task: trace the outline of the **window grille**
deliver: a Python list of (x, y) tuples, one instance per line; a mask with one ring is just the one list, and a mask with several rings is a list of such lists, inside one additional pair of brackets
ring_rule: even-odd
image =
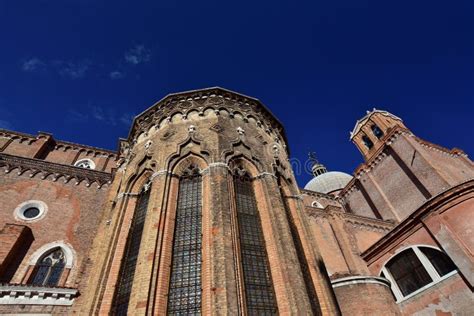
[(43, 256), (37, 264), (36, 264), (29, 282), (30, 284), (44, 286), (57, 286), (65, 266), (65, 259), (63, 251), (59, 247)]
[(150, 189), (146, 187), (148, 189), (141, 193), (138, 199), (132, 221), (124, 253), (120, 275), (114, 305), (114, 315), (127, 315), (128, 308), (132, 286), (140, 247), (150, 193)]
[(201, 226), (202, 218), (202, 183), (198, 168), (190, 167), (185, 174), (180, 180), (173, 243), (173, 253), (168, 301), (168, 315), (201, 315), (201, 260), (202, 238)]
[(277, 313), (277, 308), (265, 245), (263, 234), (252, 183), (250, 177), (241, 175), (239, 176), (234, 176), (234, 181), (239, 232), (241, 254), (246, 302), (247, 311), (249, 315), (273, 315)]

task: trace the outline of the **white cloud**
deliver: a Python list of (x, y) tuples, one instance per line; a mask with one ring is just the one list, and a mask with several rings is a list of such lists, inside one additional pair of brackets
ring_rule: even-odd
[(75, 121), (85, 121), (89, 119), (88, 113), (87, 112), (83, 112), (72, 109), (71, 108), (68, 112), (70, 117)]
[(60, 75), (67, 77), (71, 79), (78, 79), (83, 78), (86, 74), (90, 67), (90, 63), (87, 59), (76, 63), (72, 62), (56, 61), (55, 63), (59, 68), (58, 70)]
[(104, 121), (106, 118), (104, 114), (102, 107), (96, 106), (92, 106), (91, 109), (91, 113), (94, 119), (101, 121)]
[(109, 77), (113, 80), (121, 79), (124, 78), (125, 74), (123, 72), (117, 71), (113, 71), (109, 73)]
[(131, 63), (129, 64), (137, 65), (137, 64), (149, 62), (151, 58), (151, 50), (147, 49), (144, 45), (136, 45), (136, 46), (132, 48), (125, 53), (125, 58), (126, 62)]
[(119, 120), (122, 124), (129, 126), (130, 126), (135, 116), (129, 113), (123, 113)]
[(39, 58), (34, 57), (27, 60), (23, 61), (22, 66), (22, 70), (26, 72), (33, 72), (37, 70), (39, 70), (45, 67), (45, 63), (40, 60)]

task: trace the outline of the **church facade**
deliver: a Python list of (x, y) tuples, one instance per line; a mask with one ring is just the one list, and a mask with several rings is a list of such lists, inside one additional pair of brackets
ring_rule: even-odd
[(472, 230), (474, 207), (474, 164), (459, 148), (450, 150), (418, 138), (392, 113), (374, 109), (356, 123), (350, 138), (365, 159), (352, 175), (328, 170), (314, 158), (314, 178), (303, 188), (298, 187), (289, 159), (289, 149), (283, 125), (261, 101), (221, 88), (210, 88), (168, 95), (135, 118), (127, 138), (119, 140), (118, 150), (114, 151), (57, 140), (49, 133), (33, 135), (0, 129), (0, 314), (61, 315), (275, 315), (473, 315), (474, 245)]

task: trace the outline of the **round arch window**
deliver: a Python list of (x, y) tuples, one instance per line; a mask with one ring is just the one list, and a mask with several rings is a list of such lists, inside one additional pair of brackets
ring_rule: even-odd
[(81, 159), (77, 161), (74, 165), (74, 166), (87, 169), (95, 169), (95, 164), (93, 160), (85, 158), (87, 159)]
[(28, 221), (35, 221), (39, 220), (45, 216), (47, 211), (47, 206), (44, 202), (36, 200), (30, 200), (24, 202), (17, 206), (14, 212), (14, 216), (17, 220)]

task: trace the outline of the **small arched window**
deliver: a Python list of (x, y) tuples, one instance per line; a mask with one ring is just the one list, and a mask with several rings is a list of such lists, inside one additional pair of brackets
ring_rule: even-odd
[(375, 136), (379, 139), (381, 139), (384, 135), (383, 131), (375, 124), (371, 126), (372, 131)]
[(95, 169), (95, 164), (93, 160), (85, 158), (87, 159), (82, 159), (77, 161), (75, 164), (76, 168), (77, 167), (88, 169)]
[(456, 273), (456, 266), (448, 256), (441, 251), (431, 247), (421, 246), (415, 246), (404, 250), (393, 257), (388, 261), (382, 269), (381, 275), (391, 281), (393, 293), (398, 301), (408, 298), (455, 273)]
[(58, 284), (65, 266), (65, 256), (63, 250), (60, 248), (56, 248), (42, 256), (35, 266), (30, 279), (29, 284), (35, 285), (46, 286), (57, 286)]
[(311, 205), (312, 207), (319, 208), (325, 208), (317, 201), (313, 201)]
[(371, 142), (370, 138), (365, 135), (363, 137), (362, 135), (362, 140), (365, 146), (369, 149), (371, 149), (374, 145), (372, 141)]

